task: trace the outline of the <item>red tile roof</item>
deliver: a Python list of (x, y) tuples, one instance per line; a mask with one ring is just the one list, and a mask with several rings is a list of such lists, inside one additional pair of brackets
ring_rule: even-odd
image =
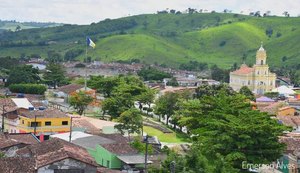
[(13, 111), (17, 109), (17, 105), (11, 100), (13, 99), (7, 98), (3, 98), (5, 99), (0, 99), (0, 113), (2, 114), (3, 109), (2, 111), (3, 105), (4, 107), (5, 112), (9, 112)]
[(300, 116), (288, 116), (282, 115), (284, 116), (277, 116), (278, 121), (279, 120), (285, 125), (293, 127), (299, 127), (300, 125)]
[(34, 158), (35, 158), (36, 167), (39, 168), (52, 163), (68, 158), (71, 158), (85, 163), (93, 166), (97, 166), (96, 162), (95, 161), (89, 154), (86, 149), (58, 138), (53, 138), (53, 139), (46, 141), (42, 142), (38, 144), (31, 145), (17, 151), (18, 155), (28, 155)]
[(101, 144), (101, 146), (112, 153), (119, 155), (125, 155), (138, 154), (138, 151), (130, 146), (128, 143), (114, 143), (110, 144)]
[(36, 172), (34, 166), (35, 166), (33, 158), (23, 157), (6, 157), (8, 158), (4, 158), (0, 159), (0, 172), (3, 173), (34, 173)]
[(3, 149), (14, 146), (21, 144), (32, 145), (30, 144), (35, 144), (39, 143), (39, 140), (33, 136), (33, 135), (29, 133), (19, 134), (14, 134), (0, 133), (0, 149)]
[(76, 91), (76, 90), (80, 89), (84, 87), (83, 85), (74, 84), (70, 84), (68, 85), (63, 86), (59, 88), (58, 89), (58, 90), (63, 92), (69, 94)]
[(254, 71), (254, 69), (250, 67), (249, 68), (246, 64), (242, 64), (240, 68), (237, 70), (230, 73), (235, 74), (248, 74)]
[(25, 110), (20, 110), (19, 112), (20, 116), (26, 117), (29, 118), (35, 118), (35, 115), (38, 119), (39, 117), (46, 118), (65, 118), (69, 116), (65, 113), (57, 109), (51, 108), (47, 108), (49, 109), (41, 110), (36, 110), (32, 111), (24, 109)]
[(279, 140), (282, 143), (286, 144), (286, 152), (288, 153), (292, 153), (296, 150), (299, 150), (300, 148), (300, 138), (291, 137), (287, 137), (283, 136), (284, 137), (280, 137)]

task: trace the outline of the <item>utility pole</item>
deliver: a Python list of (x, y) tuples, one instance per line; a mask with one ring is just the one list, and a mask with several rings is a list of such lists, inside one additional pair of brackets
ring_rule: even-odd
[(145, 173), (147, 173), (147, 163), (148, 149), (148, 137), (149, 137), (147, 134), (144, 140), (145, 144), (146, 142), (145, 153), (145, 166), (144, 164), (145, 168)]
[(72, 123), (73, 117), (71, 117), (70, 122), (70, 130), (69, 134), (70, 132), (69, 138), (69, 142), (71, 142), (72, 136)]
[(81, 118), (79, 117), (74, 117), (70, 116), (70, 129), (69, 142), (73, 141), (72, 140), (72, 128), (73, 118)]
[(4, 119), (5, 109), (5, 105), (3, 105), (2, 108), (2, 132), (4, 132)]
[(34, 115), (35, 119), (34, 120), (34, 134), (36, 137), (36, 130), (37, 124), (36, 119), (36, 115)]

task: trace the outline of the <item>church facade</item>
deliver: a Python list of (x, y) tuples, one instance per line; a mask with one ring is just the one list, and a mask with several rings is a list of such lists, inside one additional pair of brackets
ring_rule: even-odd
[(266, 92), (270, 92), (275, 88), (276, 74), (271, 72), (270, 72), (268, 64), (266, 63), (267, 55), (265, 50), (262, 45), (259, 49), (256, 54), (256, 63), (252, 66), (254, 67), (249, 67), (245, 64), (242, 64), (240, 68), (236, 71), (230, 72), (230, 85), (235, 91), (239, 91), (241, 87), (246, 86), (254, 93), (260, 95), (264, 94)]

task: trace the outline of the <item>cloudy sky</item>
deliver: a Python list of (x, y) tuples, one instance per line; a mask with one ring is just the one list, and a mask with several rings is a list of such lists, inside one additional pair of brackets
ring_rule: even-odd
[(88, 24), (108, 18), (117, 18), (132, 15), (147, 13), (154, 13), (158, 10), (163, 10), (168, 8), (183, 11), (189, 7), (199, 9), (205, 9), (209, 10), (222, 11), (225, 9), (229, 9), (239, 14), (242, 10), (246, 15), (251, 11), (265, 11), (270, 10), (272, 14), (281, 15), (284, 11), (288, 11), (291, 15), (296, 16), (300, 15), (300, 0), (0, 0), (0, 20), (32, 21), (45, 22), (55, 22), (79, 24)]

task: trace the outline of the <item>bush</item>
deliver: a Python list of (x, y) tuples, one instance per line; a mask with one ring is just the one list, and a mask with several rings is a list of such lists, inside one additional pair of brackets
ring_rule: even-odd
[(225, 46), (226, 42), (226, 40), (225, 42), (224, 40), (220, 42), (219, 46), (221, 47)]
[(45, 86), (38, 84), (11, 84), (9, 87), (9, 89), (11, 92), (18, 93), (32, 94), (36, 94), (43, 95), (44, 93), (47, 89)]
[[(143, 153), (143, 154), (145, 153), (146, 145), (145, 143), (142, 143), (139, 137), (135, 137), (133, 142), (130, 143), (131, 147), (136, 148), (134, 149), (138, 150), (139, 153)], [(153, 152), (153, 148), (151, 144), (149, 144), (148, 147), (148, 154), (152, 154)]]

